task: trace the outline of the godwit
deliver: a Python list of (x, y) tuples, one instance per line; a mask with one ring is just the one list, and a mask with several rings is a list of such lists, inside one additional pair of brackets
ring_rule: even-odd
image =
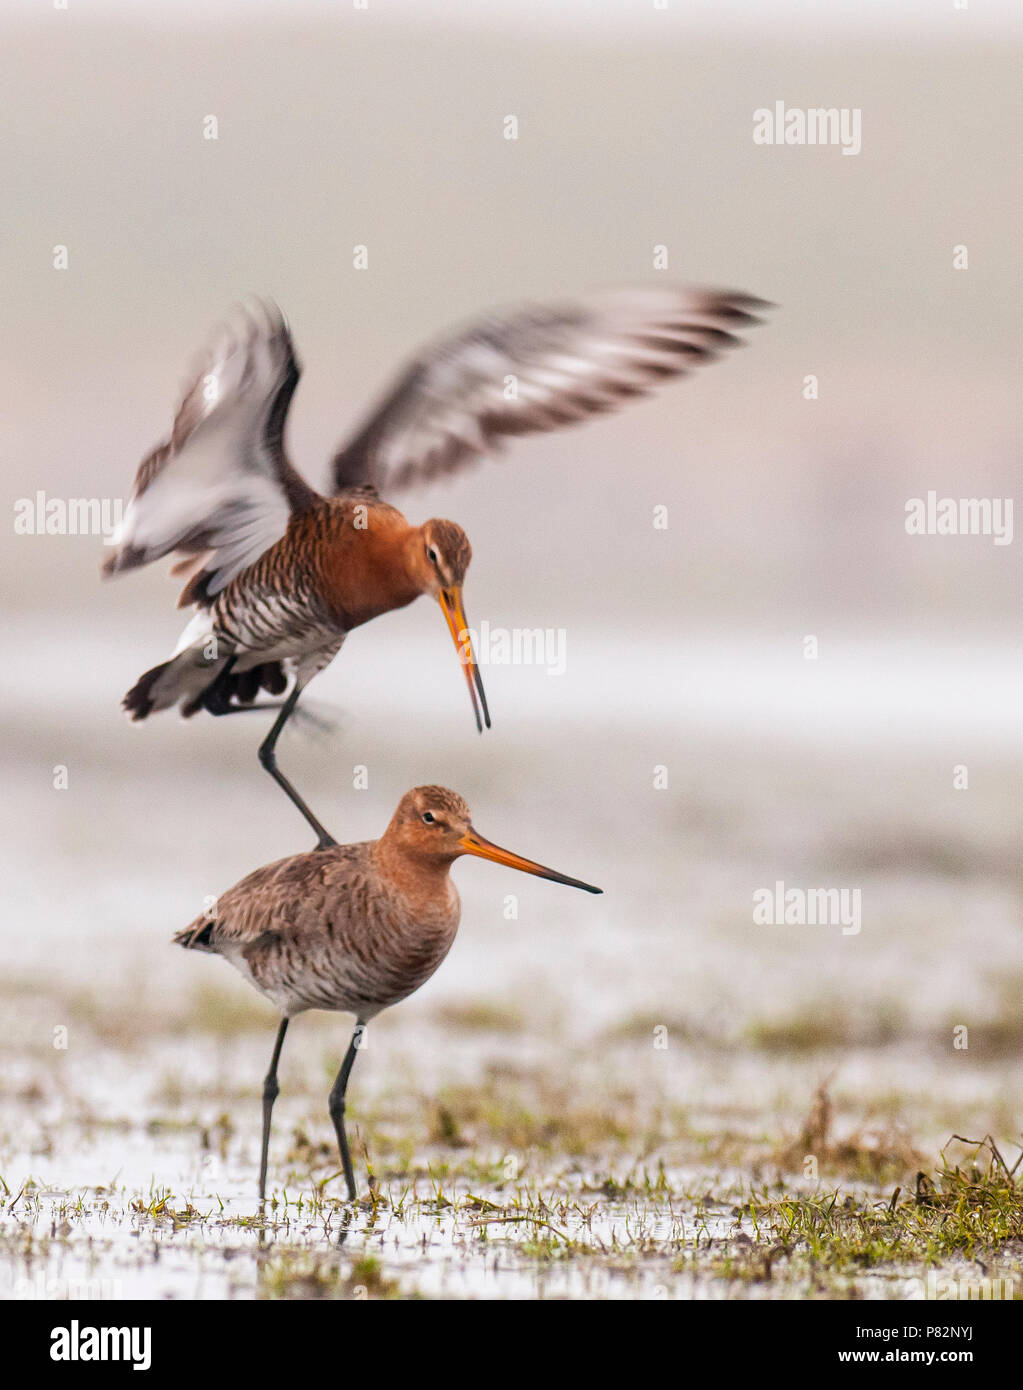
[(603, 891), (492, 844), (473, 828), (467, 803), (455, 793), (440, 786), (422, 786), (405, 793), (381, 839), (333, 847), (289, 857), (256, 870), (218, 898), (213, 912), (203, 915), (173, 937), (176, 944), (221, 955), (281, 1010), (282, 1016), (263, 1090), (259, 1198), (264, 1199), (272, 1108), (278, 1093), (277, 1068), (290, 1018), (311, 1008), (354, 1013), (357, 1025), (328, 1101), (350, 1201), (356, 1198), (356, 1183), (344, 1125), (346, 1088), (366, 1023), (386, 1008), (408, 997), (433, 975), (452, 946), (460, 918), (460, 899), (449, 872), (454, 860), (467, 853), (596, 894)]
[(260, 760), (306, 818), (324, 847), (335, 843), (276, 765), (275, 745), (306, 684), (334, 658), (351, 629), (427, 593), (438, 599), (463, 664), (478, 728), (491, 722), (469, 637), (461, 590), (472, 551), (463, 529), (441, 518), (413, 526), (378, 493), (457, 471), (499, 446), (505, 436), (553, 429), (614, 408), (739, 341), (728, 329), (759, 321), (752, 312), (765, 301), (726, 291), (658, 286), (607, 291), (561, 306), (532, 306), (488, 317), (436, 342), (415, 359), (333, 463), (334, 496), (320, 496), (294, 470), (284, 452), (283, 427), (300, 371), (286, 324), (277, 306), (258, 301), (218, 333), (185, 393), (169, 438), (142, 462), (105, 574), (111, 575), (176, 553), (182, 557), (171, 572), (189, 575), (178, 605), (196, 608), (170, 660), (146, 672), (124, 698), (124, 707), (136, 721), (177, 703), (186, 717), (202, 709), (221, 715), (251, 705), (261, 688), (279, 696), (294, 681), (259, 752)]

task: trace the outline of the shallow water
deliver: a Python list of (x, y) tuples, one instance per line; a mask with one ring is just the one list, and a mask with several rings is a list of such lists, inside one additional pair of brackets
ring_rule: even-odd
[[(899, 682), (929, 691), (934, 718), (879, 731), (872, 700), (858, 708), (839, 672), (818, 681), (814, 719), (800, 713), (802, 666), (764, 672), (761, 653), (692, 637), (684, 670), (656, 680), (656, 654), (637, 652), (643, 698), (630, 708), (632, 681), (608, 674), (597, 702), (591, 667), (569, 668), (548, 719), (533, 717), (530, 672), (500, 672), (490, 681), (504, 716), (487, 741), (471, 739), (448, 680), (424, 685), (422, 720), (388, 719), (392, 672), (339, 664), (323, 681), (322, 703), (345, 695), (340, 729), (326, 741), (297, 732), (282, 745), (282, 762), (336, 831), (355, 839), (378, 833), (409, 780), (442, 780), (465, 792), (483, 833), (605, 887), (598, 900), (473, 862), (456, 866), (464, 921), (450, 958), (421, 994), (377, 1020), (353, 1078), (349, 1105), (386, 1202), (356, 1212), (339, 1247), (343, 1211), (324, 1100), (348, 1037), (345, 1018), (305, 1015), (288, 1034), (270, 1167), (278, 1204), (260, 1221), (255, 1196), (260, 1084), (273, 1039), (274, 1015), (223, 962), (173, 950), (168, 937), (216, 893), (256, 864), (304, 846), (303, 828), (255, 764), (260, 719), (126, 728), (109, 693), (112, 677), (81, 660), (82, 684), (50, 680), (45, 698), (24, 704), (11, 684), (2, 870), (9, 895), (3, 954), (0, 1291), (18, 1297), (65, 1295), (76, 1280), (141, 1297), (359, 1296), (641, 1297), (914, 1296), (920, 1270), (897, 1265), (812, 1277), (798, 1260), (750, 1275), (762, 1244), (745, 1211), (751, 1194), (842, 1191), (868, 1211), (936, 1163), (950, 1134), (995, 1135), (1011, 1159), (1022, 1104), (1016, 1061), (1023, 1025), (1017, 747), (1008, 710), (990, 706), (949, 734), (969, 700), (942, 709), (934, 674), (955, 664), (952, 650), (888, 676), (895, 713)], [(860, 889), (861, 927), (754, 924), (753, 893), (778, 881)], [(832, 1097), (831, 1160), (808, 1182), (794, 1150), (822, 1081)], [(724, 735), (706, 693), (721, 679), (731, 690)], [(40, 654), (66, 672), (79, 664), (75, 642)], [(953, 790), (951, 767), (969, 763), (970, 790)], [(369, 767), (369, 791), (350, 789), (354, 763)], [(669, 766), (668, 788), (653, 788), (654, 766)], [(68, 767), (68, 790), (53, 788), (55, 766)]]

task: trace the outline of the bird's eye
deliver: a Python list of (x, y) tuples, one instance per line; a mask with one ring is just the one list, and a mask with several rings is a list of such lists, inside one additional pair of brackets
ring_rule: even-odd
[(428, 559), (433, 563), (436, 564), (438, 558), (436, 550), (431, 547), (427, 550)]
[(435, 823), (435, 818), (432, 812), (428, 811), (423, 814), (422, 819), (425, 823), (430, 824)]

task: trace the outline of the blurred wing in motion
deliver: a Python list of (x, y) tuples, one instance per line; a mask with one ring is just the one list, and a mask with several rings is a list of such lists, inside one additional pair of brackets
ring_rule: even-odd
[(286, 461), (282, 442), (285, 417), (300, 374), (287, 326), (277, 305), (257, 301), (239, 312), (215, 336), (180, 405), (169, 440), (155, 449), (140, 465), (114, 550), (102, 567), (106, 576), (147, 564), (175, 551), (189, 557), (174, 568), (193, 572), (181, 602), (204, 601), (218, 592), (284, 534), (291, 514), (313, 505), (319, 497)]
[(428, 346), (403, 374), (354, 439), (336, 454), (333, 466), (337, 493), (366, 484), (384, 492), (452, 473), (497, 450), (503, 436), (553, 430), (614, 409), (702, 361), (714, 360), (719, 350), (739, 343), (730, 329), (760, 322), (753, 311), (771, 306), (746, 294), (678, 286), (609, 289), (561, 306), (534, 305), (488, 316)]

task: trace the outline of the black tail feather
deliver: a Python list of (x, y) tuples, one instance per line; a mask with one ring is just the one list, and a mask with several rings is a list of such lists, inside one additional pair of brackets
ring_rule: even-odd
[[(265, 663), (243, 672), (232, 670), (233, 662), (229, 662), (203, 690), (181, 706), (182, 716), (188, 718), (204, 709), (215, 716), (252, 703), (263, 689), (274, 695), (281, 695), (287, 687), (288, 679), (281, 661)], [(123, 698), (122, 706), (135, 722), (146, 718), (154, 711), (153, 688), (172, 664), (168, 661), (152, 668), (143, 674)]]
[(229, 663), (202, 695), (182, 712), (187, 716), (203, 708), (213, 715), (223, 715), (240, 706), (251, 705), (263, 688), (273, 695), (281, 695), (289, 683), (281, 662), (263, 663), (246, 671), (238, 672), (232, 669), (234, 663)]
[(122, 699), (122, 707), (135, 722), (144, 719), (154, 710), (151, 695), (152, 688), (171, 663), (164, 662), (144, 673)]

